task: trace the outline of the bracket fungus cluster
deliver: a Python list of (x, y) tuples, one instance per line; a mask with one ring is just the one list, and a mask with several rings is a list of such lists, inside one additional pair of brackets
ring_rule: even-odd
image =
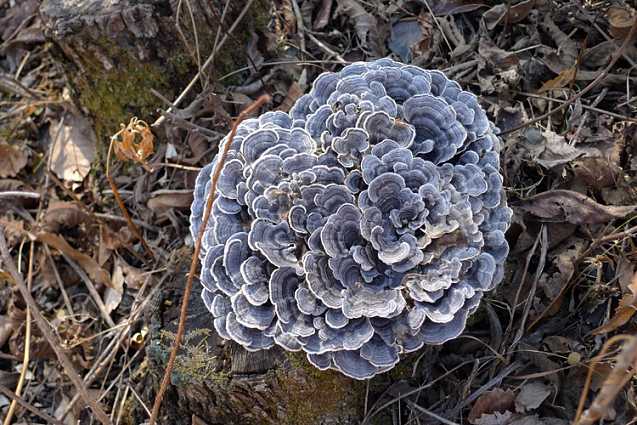
[[(309, 94), (300, 97), (289, 113), (269, 112), (240, 124), (218, 181), (218, 193), (204, 237), (201, 251), (203, 299), (214, 318), (214, 326), (219, 335), (253, 351), (271, 348), (276, 344), (287, 350), (305, 352), (309, 361), (319, 369), (333, 368), (355, 379), (366, 379), (395, 367), (401, 354), (416, 351), (425, 344), (440, 344), (461, 334), (468, 316), (476, 309), (484, 293), (494, 288), (503, 278), (503, 264), (509, 250), (504, 234), (511, 221), (511, 211), (506, 205), (499, 168), (499, 139), (476, 97), (440, 73), (384, 59), (353, 64), (336, 73), (326, 72), (317, 77)], [(191, 233), (198, 235), (216, 159), (202, 170), (197, 179), (191, 217)]]

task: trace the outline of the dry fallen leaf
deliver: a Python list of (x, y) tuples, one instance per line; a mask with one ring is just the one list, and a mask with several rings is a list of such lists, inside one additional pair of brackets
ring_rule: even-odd
[(626, 257), (620, 257), (618, 261), (615, 273), (616, 277), (621, 288), (623, 292), (626, 292), (631, 284), (633, 279), (633, 275), (637, 272), (637, 264), (628, 260)]
[(566, 87), (574, 81), (577, 71), (576, 67), (570, 67), (561, 71), (558, 76), (550, 80), (546, 81), (538, 91), (538, 93), (543, 93), (554, 89), (558, 89)]
[(24, 235), (24, 221), (13, 220), (2, 216), (0, 216), (0, 227), (4, 230), (8, 245), (12, 246), (17, 243), (20, 238)]
[(513, 409), (515, 396), (512, 391), (497, 388), (486, 392), (479, 397), (473, 405), (468, 417), (468, 421), (473, 424), (477, 424), (476, 420), (486, 414), (492, 414), (496, 412), (505, 412)]
[(63, 238), (58, 235), (47, 232), (41, 232), (36, 235), (37, 239), (52, 247), (57, 249), (77, 262), (97, 284), (101, 284), (107, 287), (110, 285), (110, 278), (108, 272), (99, 266), (99, 265), (94, 259), (70, 246)]
[(120, 261), (119, 264), (124, 274), (124, 281), (129, 289), (140, 289), (146, 280), (148, 280), (148, 276), (140, 269), (132, 266), (123, 261)]
[(57, 233), (62, 228), (70, 228), (75, 227), (85, 222), (87, 218), (87, 214), (78, 207), (75, 203), (71, 202), (53, 201), (49, 205), (44, 215), (43, 222), (43, 230), (53, 233)]
[(9, 41), (15, 35), (14, 33), (22, 27), (33, 14), (37, 14), (40, 2), (37, 0), (22, 0), (20, 1), (12, 2), (11, 6), (4, 11), (3, 16), (0, 20), (0, 35), (3, 40)]
[(4, 346), (4, 345), (14, 332), (19, 326), (21, 322), (8, 315), (0, 315), (0, 347)]
[(106, 310), (110, 315), (119, 305), (122, 299), (124, 290), (124, 282), (125, 282), (123, 269), (117, 260), (115, 263), (111, 279), (111, 284), (106, 289), (104, 293), (104, 303)]
[(550, 130), (541, 131), (536, 128), (529, 128), (524, 133), (521, 140), (521, 146), (527, 151), (531, 161), (538, 164), (547, 169), (550, 169), (570, 162), (586, 154), (585, 152), (567, 143), (564, 137)]
[(10, 145), (6, 143), (0, 143), (0, 177), (14, 177), (27, 165), (27, 155), (25, 151), (16, 146)]
[(522, 413), (537, 409), (551, 393), (551, 388), (542, 382), (530, 382), (522, 386), (520, 392), (515, 399), (516, 411)]
[(431, 48), (434, 41), (434, 24), (430, 14), (422, 13), (415, 19), (412, 18), (400, 20), (392, 25), (390, 37), (388, 44), (390, 50), (400, 56), (403, 61), (407, 62), (411, 61), (413, 57), (420, 57), (429, 55), (433, 53)]
[(483, 14), (483, 18), (487, 27), (487, 29), (492, 30), (499, 24), (514, 24), (520, 22), (525, 19), (533, 9), (537, 3), (541, 1), (533, 0), (526, 0), (514, 5), (506, 4), (499, 4), (494, 6)]
[(514, 206), (537, 217), (547, 221), (566, 222), (577, 224), (594, 224), (605, 223), (614, 219), (621, 218), (637, 210), (637, 205), (629, 206), (608, 206), (602, 205), (587, 196), (580, 193), (568, 190), (552, 190), (538, 194), (527, 199), (514, 204)]
[(495, 44), (487, 35), (483, 35), (480, 39), (478, 49), (479, 56), (483, 58), (493, 67), (497, 70), (502, 70), (511, 68), (519, 64), (519, 59), (517, 55), (502, 49)]
[(462, 0), (429, 0), (432, 11), (435, 16), (447, 16), (462, 13), (470, 12), (484, 7), (488, 7), (487, 3), (482, 1)]
[(384, 46), (376, 17), (370, 13), (366, 11), (362, 4), (355, 0), (338, 0), (337, 14), (340, 11), (347, 15), (354, 22), (354, 26), (359, 40), (362, 47), (372, 53), (372, 55), (380, 57), (384, 55)]
[(637, 272), (633, 276), (631, 284), (628, 287), (628, 292), (624, 294), (618, 306), (610, 320), (608, 322), (592, 331), (593, 334), (604, 334), (613, 331), (627, 323), (637, 311)]
[(551, 37), (555, 45), (559, 48), (551, 53), (554, 53), (558, 62), (562, 67), (557, 71), (546, 62), (546, 54), (543, 60), (552, 71), (558, 73), (564, 68), (574, 66), (576, 63), (580, 49), (579, 44), (575, 41), (557, 25), (553, 20), (553, 14), (549, 13), (546, 13), (543, 20), (540, 22), (539, 27)]
[(571, 164), (572, 170), (576, 181), (584, 182), (587, 187), (598, 190), (604, 188), (613, 187), (617, 187), (618, 183), (622, 178), (623, 169), (605, 158), (588, 157), (575, 160)]
[(568, 337), (559, 335), (549, 335), (543, 339), (542, 344), (546, 346), (548, 350), (552, 353), (569, 353), (578, 346), (577, 341)]
[(318, 12), (316, 13), (316, 17), (314, 21), (313, 28), (315, 30), (319, 30), (325, 27), (329, 22), (332, 5), (333, 0), (322, 0), (321, 5)]
[[(17, 321), (15, 329), (8, 342), (9, 352), (18, 357), (22, 357), (24, 353), (26, 340), (26, 311), (13, 306), (11, 307), (10, 316)], [(30, 354), (31, 358), (36, 359), (48, 359), (50, 360), (55, 358), (55, 353), (50, 345), (42, 335), (40, 329), (36, 326), (31, 327)]]
[(636, 15), (634, 10), (618, 6), (612, 6), (608, 8), (607, 15), (610, 27), (609, 32), (616, 39), (622, 40), (627, 37), (636, 18)]
[(620, 43), (614, 40), (607, 40), (586, 49), (581, 56), (581, 65), (589, 69), (593, 69), (605, 66), (608, 62), (614, 51), (619, 47)]
[(277, 7), (277, 14), (281, 18), (279, 19), (283, 24), (281, 29), (281, 24), (277, 21), (278, 26), (279, 26), (278, 30), (282, 38), (295, 33), (297, 29), (296, 20), (293, 7), (291, 0), (284, 0), (280, 2), (277, 2), (276, 9)]
[(112, 252), (130, 243), (134, 238), (129, 228), (125, 226), (115, 231), (106, 225), (102, 225), (100, 228), (100, 241), (98, 251), (98, 263), (103, 266), (110, 257)]
[(561, 307), (567, 286), (575, 272), (575, 265), (577, 260), (589, 244), (583, 240), (575, 237), (569, 238), (567, 242), (561, 245), (552, 251), (553, 258), (552, 262), (557, 271), (545, 279), (540, 280), (539, 285), (547, 299), (554, 300), (552, 306), (544, 314), (547, 316), (551, 316), (557, 313)]
[(191, 191), (161, 190), (152, 193), (150, 198), (147, 203), (148, 208), (157, 213), (163, 212), (171, 208), (189, 208), (192, 202), (193, 196)]
[(69, 181), (81, 182), (89, 173), (92, 161), (96, 158), (97, 139), (92, 126), (88, 119), (82, 116), (67, 112), (64, 116), (62, 128), (60, 128), (61, 122), (55, 122), (50, 124), (49, 131), (50, 142), (54, 144), (51, 151), (51, 169), (56, 175), (64, 180)]
[(69, 409), (70, 401), (62, 392), (61, 396), (61, 400), (57, 404), (57, 406), (53, 414), (56, 419), (61, 419), (64, 415), (64, 420), (63, 425), (71, 425), (76, 424), (81, 412), (79, 408), (77, 407), (78, 403), (75, 403), (71, 409)]

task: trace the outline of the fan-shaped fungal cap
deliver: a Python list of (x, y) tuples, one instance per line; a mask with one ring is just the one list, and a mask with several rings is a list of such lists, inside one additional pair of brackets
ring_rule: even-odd
[[(332, 368), (356, 379), (366, 379), (395, 367), (403, 353), (414, 351), (426, 344), (440, 344), (461, 334), (468, 316), (478, 307), (481, 297), (501, 282), (508, 246), (504, 234), (511, 222), (499, 171), (499, 139), (476, 98), (438, 71), (429, 71), (383, 58), (374, 62), (350, 64), (337, 73), (320, 74), (309, 93), (299, 98), (289, 113), (269, 112), (240, 124), (221, 173), (211, 217), (204, 234), (201, 256), (204, 301), (214, 318), (214, 326), (221, 337), (234, 340), (249, 350), (267, 349), (276, 344), (290, 351), (304, 350), (310, 363), (322, 370)], [(191, 232), (195, 238), (200, 228), (216, 158), (197, 177), (191, 216)]]

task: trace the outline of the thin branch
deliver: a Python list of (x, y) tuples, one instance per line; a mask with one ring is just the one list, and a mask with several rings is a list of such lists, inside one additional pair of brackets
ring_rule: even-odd
[(63, 252), (59, 251), (63, 254), (62, 255), (67, 262), (80, 277), (85, 284), (88, 290), (100, 312), (103, 319), (111, 328), (116, 327), (116, 325), (110, 316), (104, 303), (97, 289), (89, 277), (83, 269), (73, 260), (67, 255)]
[[(168, 278), (169, 274), (165, 274), (162, 278), (146, 297), (143, 299), (137, 307), (135, 305), (140, 295), (145, 292), (145, 288), (149, 285), (150, 276), (147, 277), (139, 292), (133, 305), (133, 310), (125, 324), (111, 340), (105, 349), (101, 351), (99, 356), (93, 363), (93, 365), (87, 374), (83, 378), (85, 385), (91, 385), (104, 370), (109, 363), (113, 360), (120, 347), (128, 337), (132, 325), (146, 309), (155, 295), (163, 286), (163, 280)], [(79, 398), (77, 393), (67, 405), (60, 419), (63, 420), (71, 411)]]
[[(587, 257), (593, 250), (602, 244), (607, 242), (616, 241), (616, 240), (634, 236), (637, 232), (637, 226), (634, 226), (624, 231), (613, 233), (599, 238), (592, 241), (588, 248), (577, 257), (573, 263), (576, 268), (583, 259)], [(561, 302), (563, 295), (571, 286), (571, 279), (563, 284), (558, 295), (552, 299), (549, 304), (535, 320), (528, 326), (527, 331), (534, 328), (539, 322), (545, 318), (548, 313), (554, 309), (557, 303)]]
[[(631, 378), (634, 374), (626, 372), (635, 361), (635, 355), (637, 352), (637, 338), (630, 335), (615, 335), (606, 342), (600, 351), (592, 360), (578, 405), (574, 422), (574, 425), (591, 425), (599, 420), (608, 409), (609, 404), (614, 400), (617, 394)], [(588, 410), (584, 412), (584, 407), (591, 384), (595, 366), (600, 363), (603, 358), (608, 352), (611, 346), (620, 341), (625, 343), (620, 354), (617, 355), (618, 362), (615, 367), (606, 379), (602, 388)], [(620, 357), (623, 361), (620, 365)]]
[(297, 33), (300, 43), (300, 51), (306, 51), (305, 38), (305, 29), (303, 20), (300, 9), (296, 0), (291, 0), (292, 9), (295, 16)]
[[(342, 62), (339, 60), (283, 60), (281, 61), (265, 62), (259, 65), (262, 68), (269, 67), (273, 67), (281, 65), (296, 65), (300, 66), (311, 65), (315, 65), (319, 67), (318, 65), (325, 64), (350, 64), (354, 62), (348, 61)], [(224, 75), (217, 80), (220, 82), (240, 73), (251, 69), (251, 67), (245, 67), (239, 68)]]
[(251, 113), (270, 101), (270, 95), (263, 95), (241, 112), (234, 124), (222, 151), (218, 156), (219, 159), (211, 179), (211, 188), (207, 200), (206, 208), (196, 241), (189, 272), (183, 294), (178, 326), (173, 345), (165, 370), (164, 375), (154, 402), (151, 416), (149, 421), (149, 425), (153, 425), (156, 423), (163, 398), (168, 387), (179, 347), (185, 331), (185, 324), (194, 276), (195, 276), (203, 237), (211, 213), (213, 201), (215, 199), (217, 182), (220, 176), (226, 157), (234, 138), (240, 123), (248, 117)]
[(120, 195), (117, 187), (110, 173), (110, 162), (113, 146), (115, 139), (111, 138), (106, 161), (106, 176), (115, 198), (129, 228), (140, 241), (146, 252), (154, 259), (155, 257), (154, 253), (145, 240), (142, 233), (133, 221)]
[(24, 399), (13, 392), (8, 388), (1, 384), (0, 385), (0, 392), (17, 403), (19, 405), (33, 414), (40, 417), (49, 423), (59, 425), (63, 425), (63, 423), (55, 418), (43, 412), (30, 404)]
[(347, 62), (339, 53), (333, 50), (326, 45), (313, 35), (311, 33), (307, 33), (308, 38), (309, 38), (320, 48), (329, 55), (335, 57), (339, 63), (344, 64), (348, 63)]
[[(246, 4), (239, 14), (235, 21), (218, 44), (216, 45), (211, 54), (203, 65), (202, 68), (204, 71), (213, 63), (216, 53), (223, 47), (229, 36), (242, 20), (254, 1), (255, 0), (248, 0)], [(173, 102), (175, 106), (178, 106), (192, 89), (199, 80), (202, 74), (197, 73), (178, 97)], [(152, 127), (157, 127), (163, 122), (165, 118), (163, 114), (152, 124)], [(167, 112), (172, 112), (172, 108), (168, 108)]]
[[(127, 223), (127, 220), (125, 218), (111, 214), (105, 213), (94, 213), (96, 217), (102, 219), (111, 221), (115, 221), (123, 223)], [(159, 232), (159, 228), (150, 225), (140, 220), (134, 219), (132, 221), (139, 226), (147, 229), (154, 232)]]
[(410, 400), (406, 400), (409, 405), (409, 406), (429, 416), (443, 424), (448, 425), (460, 425), (457, 423), (449, 420), (440, 416), (435, 413), (424, 408), (415, 403)]
[[(603, 114), (619, 119), (626, 121), (633, 122), (637, 122), (637, 119), (631, 117), (606, 110), (587, 105), (581, 104), (583, 109), (598, 113)], [(513, 91), (516, 93), (523, 96), (551, 101), (559, 103), (565, 103), (569, 101), (536, 94), (532, 93), (517, 91)]]
[(64, 289), (64, 284), (54, 261), (49, 246), (45, 244), (43, 244), (45, 255), (47, 260), (50, 264), (51, 270), (52, 270), (59, 289), (62, 295), (69, 317), (74, 317), (75, 315), (70, 298), (65, 288)]
[(461, 401), (452, 411), (451, 416), (454, 417), (465, 407), (469, 405), (479, 398), (482, 394), (494, 387), (501, 384), (502, 380), (523, 366), (523, 362), (515, 361), (502, 370), (500, 373), (490, 380), (485, 384), (475, 391), (468, 397)]
[(84, 385), (71, 360), (67, 357), (49, 326), (46, 320), (40, 311), (36, 302), (27, 287), (22, 277), (18, 272), (9, 253), (4, 234), (4, 228), (0, 226), (0, 252), (4, 264), (4, 268), (8, 270), (26, 303), (30, 308), (33, 316), (42, 334), (54, 351), (58, 359), (62, 365), (66, 373), (82, 397), (97, 419), (103, 424), (111, 425), (111, 421), (99, 404), (94, 399), (90, 397)]
[(634, 35), (637, 30), (637, 19), (635, 19), (629, 33), (620, 47), (616, 51), (608, 64), (598, 75), (594, 80), (589, 83), (586, 87), (576, 94), (554, 109), (533, 119), (507, 130), (501, 132), (497, 135), (501, 137), (501, 136), (515, 132), (545, 119), (558, 112), (562, 111), (575, 102), (594, 88), (608, 75), (611, 69), (623, 54), (626, 49), (631, 43)]
[(400, 401), (405, 398), (418, 393), (425, 389), (433, 387), (435, 384), (461, 368), (476, 361), (496, 358), (493, 356), (489, 356), (465, 361), (455, 366), (440, 376), (416, 388), (400, 394), (391, 400), (377, 407), (376, 407), (382, 399), (382, 396), (374, 403), (367, 414), (362, 420), (361, 425), (367, 425), (373, 417), (380, 413), (381, 411), (395, 403)]
[(504, 344), (508, 339), (510, 335), (513, 330), (514, 323), (517, 323), (514, 320), (518, 304), (522, 289), (524, 286), (530, 265), (532, 259), (535, 254), (537, 248), (539, 244), (540, 240), (542, 236), (542, 232), (538, 232), (537, 236), (532, 247), (527, 255), (525, 265), (523, 269), (519, 284), (518, 284), (511, 308), (511, 313), (508, 326), (505, 332), (505, 336), (502, 343)]
[[(542, 272), (543, 273), (546, 262), (548, 247), (548, 227), (544, 224), (542, 224), (539, 234), (540, 242), (540, 252), (534, 278), (526, 300), (521, 319), (516, 319), (516, 322), (520, 323), (518, 330), (509, 349), (513, 349), (517, 345), (524, 335), (526, 328), (526, 324), (535, 295)], [(514, 306), (514, 312), (515, 310), (516, 306)]]
[(3, 198), (11, 198), (18, 197), (25, 198), (38, 199), (40, 198), (40, 194), (36, 192), (32, 192), (10, 191), (3, 191), (1, 192), (0, 193), (0, 199)]
[[(19, 379), (15, 389), (15, 396), (19, 398), (22, 392), (26, 376), (29, 366), (31, 351), (32, 320), (31, 315), (31, 310), (28, 305), (26, 309), (25, 332), (24, 351)], [(27, 289), (31, 291), (33, 279), (33, 266), (34, 248), (35, 244), (32, 239), (30, 242), (27, 278)], [(17, 398), (14, 398), (11, 403), (3, 424), (4, 425), (10, 425), (17, 406), (19, 402)], [(20, 264), (20, 260), (18, 260), (18, 264)]]
[(424, 4), (429, 12), (442, 37), (450, 51), (454, 50), (446, 36), (443, 29), (434, 13), (429, 4), (427, 0), (420, 0), (420, 2)]

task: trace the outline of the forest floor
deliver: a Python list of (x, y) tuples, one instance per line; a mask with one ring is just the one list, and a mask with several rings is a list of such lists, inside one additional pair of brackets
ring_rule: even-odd
[[(484, 300), (462, 337), (430, 350), (413, 364), (413, 373), (399, 379), (374, 377), (360, 420), (365, 423), (511, 425), (566, 425), (578, 418), (578, 404), (590, 409), (579, 423), (591, 424), (600, 418), (611, 424), (637, 423), (637, 388), (633, 374), (637, 365), (637, 193), (637, 81), (636, 12), (623, 2), (550, 1), (426, 0), (413, 1), (347, 0), (280, 0), (273, 2), (269, 32), (255, 33), (243, 52), (246, 66), (223, 76), (207, 68), (186, 105), (158, 126), (151, 126), (161, 114), (137, 117), (145, 122), (126, 122), (135, 132), (112, 128), (118, 155), (108, 155), (108, 141), (96, 139), (92, 119), (73, 103), (73, 93), (42, 27), (37, 0), (2, 0), (0, 6), (0, 222), (9, 250), (0, 263), (0, 414), (4, 424), (59, 423), (98, 423), (80, 398), (90, 399), (117, 423), (130, 423), (127, 417), (147, 418), (153, 401), (145, 398), (146, 345), (148, 329), (143, 310), (170, 273), (172, 263), (193, 252), (188, 219), (195, 173), (216, 154), (216, 143), (228, 132), (232, 119), (264, 92), (273, 96), (268, 109), (287, 110), (322, 71), (335, 70), (350, 62), (388, 56), (426, 68), (439, 69), (477, 95), (486, 112), (503, 133), (502, 172), (514, 219), (507, 236), (511, 248), (504, 282)], [(117, 192), (143, 239), (136, 237), (116, 199)], [(142, 144), (126, 148), (134, 132)], [(156, 258), (149, 260), (143, 241)], [(113, 184), (106, 179), (109, 166)]]

